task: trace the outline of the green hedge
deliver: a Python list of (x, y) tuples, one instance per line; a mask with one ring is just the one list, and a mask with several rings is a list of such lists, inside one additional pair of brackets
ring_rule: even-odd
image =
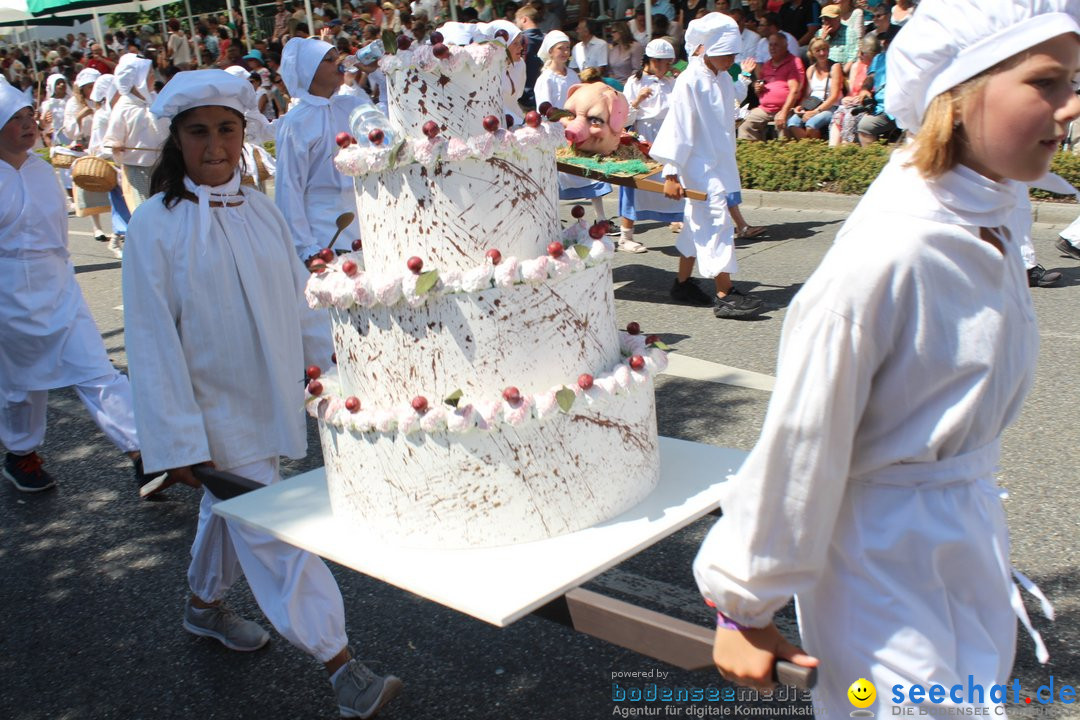
[[(878, 144), (866, 148), (851, 144), (830, 149), (824, 140), (804, 140), (800, 141), (737, 142), (737, 157), (743, 188), (770, 191), (824, 191), (862, 195), (887, 162), (890, 154), (895, 147)], [(1060, 151), (1053, 160), (1051, 170), (1080, 188), (1080, 156)], [(1031, 196), (1039, 198), (1062, 197), (1034, 189)]]

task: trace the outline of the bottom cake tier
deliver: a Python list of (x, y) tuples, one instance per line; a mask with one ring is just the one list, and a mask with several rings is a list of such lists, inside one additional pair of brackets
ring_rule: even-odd
[(629, 387), (610, 386), (615, 392), (582, 393), (571, 407), (519, 425), (500, 423), (491, 429), (462, 432), (368, 432), (320, 418), (320, 432), (330, 499), (335, 516), (364, 525), (389, 542), (408, 547), (454, 548), (496, 546), (540, 540), (579, 530), (612, 518), (639, 503), (654, 489), (658, 480), (659, 460), (652, 377), (644, 373)]

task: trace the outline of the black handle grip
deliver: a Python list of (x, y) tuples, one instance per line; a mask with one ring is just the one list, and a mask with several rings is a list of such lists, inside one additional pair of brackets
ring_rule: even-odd
[(777, 660), (773, 668), (773, 680), (781, 685), (792, 686), (802, 690), (810, 690), (815, 686), (817, 679), (817, 668), (800, 666), (788, 661)]

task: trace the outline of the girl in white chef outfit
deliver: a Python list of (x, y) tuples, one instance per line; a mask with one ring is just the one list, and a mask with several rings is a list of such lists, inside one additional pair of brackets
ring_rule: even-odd
[(110, 363), (101, 337), (77, 283), (67, 247), (68, 226), (65, 196), (48, 164), (29, 151), (39, 136), (28, 96), (10, 85), (0, 85), (0, 198), (4, 199), (0, 206), (0, 441), (6, 450), (3, 473), (20, 491), (31, 492), (46, 490), (55, 484), (35, 450), (44, 442), (48, 391), (72, 385), (98, 425), (113, 443), (136, 463), (136, 474), (147, 491), (158, 488), (164, 478), (142, 477), (129, 382)]
[[(876, 716), (888, 715), (893, 686), (979, 684), (985, 688), (1008, 681), (1014, 657), (1016, 617), (1026, 625), (1042, 662), (1048, 657), (1010, 577), (1008, 531), (994, 476), (1002, 431), (1018, 413), (1033, 376), (1038, 336), (1018, 242), (1031, 218), (1014, 211), (1019, 183), (1043, 177), (1068, 123), (1080, 114), (1072, 82), (1080, 64), (1080, 3), (1075, 0), (925, 0), (888, 50), (886, 108), (915, 138), (913, 144), (896, 152), (840, 232), (835, 244), (790, 306), (781, 341), (777, 381), (760, 440), (725, 492), (724, 515), (709, 533), (693, 566), (699, 587), (720, 612), (713, 657), (724, 676), (749, 685), (766, 685), (776, 657), (820, 668), (814, 703), (833, 716), (849, 711), (846, 689), (862, 677), (877, 687)], [(771, 618), (795, 595), (803, 645), (812, 658), (780, 637)]]
[[(675, 78), (667, 75), (675, 59), (675, 51), (670, 43), (662, 39), (654, 39), (645, 47), (643, 67), (628, 77), (623, 90), (630, 108), (630, 114), (627, 121), (643, 138), (651, 143), (655, 138), (668, 112), (671, 93), (675, 83)], [(646, 247), (633, 239), (635, 222), (638, 218), (681, 225), (684, 209), (684, 202), (669, 199), (658, 193), (636, 193), (633, 188), (620, 187), (620, 209), (621, 223), (620, 248), (633, 252), (646, 252)]]
[(113, 156), (120, 165), (124, 196), (129, 211), (133, 212), (149, 195), (149, 182), (151, 170), (156, 162), (168, 132), (167, 126), (152, 115), (149, 108), (153, 98), (148, 82), (153, 69), (151, 60), (129, 53), (122, 56), (114, 71), (116, 87), (121, 96), (111, 112), (103, 144), (111, 149)]
[[(569, 66), (571, 47), (570, 38), (560, 30), (553, 30), (547, 33), (538, 51), (538, 57), (545, 63), (534, 87), (534, 96), (539, 109), (546, 101), (554, 108), (562, 109), (565, 105), (570, 87), (580, 83), (579, 75)], [(607, 221), (603, 205), (603, 196), (611, 192), (611, 184), (560, 172), (558, 178), (560, 200), (586, 199), (591, 201), (597, 221)], [(641, 251), (620, 246), (621, 249), (637, 252)]]
[[(147, 468), (173, 469), (172, 480), (196, 485), (190, 466), (205, 463), (266, 484), (279, 480), (279, 456), (304, 457), (306, 450), (302, 379), (306, 365), (330, 363), (332, 350), (325, 315), (308, 310), (302, 294), (307, 273), (294, 252), (288, 225), (269, 199), (257, 191), (241, 188), (240, 175), (245, 113), (258, 113), (250, 83), (218, 69), (178, 72), (156, 99), (151, 112), (171, 126), (151, 183), (153, 196), (132, 215), (123, 269), (126, 342), (136, 399), (136, 423), (153, 437), (143, 451)], [(352, 658), (348, 648), (341, 592), (321, 559), (241, 524), (232, 524), (211, 512), (217, 498), (204, 489), (188, 577), (191, 593), (182, 621), (188, 632), (216, 639), (235, 651), (257, 651), (270, 636), (257, 623), (237, 617), (222, 604), (223, 596), (242, 570), (260, 607), (282, 636), (327, 666), (343, 717), (370, 717), (399, 691), (402, 683), (394, 676), (380, 677)]]

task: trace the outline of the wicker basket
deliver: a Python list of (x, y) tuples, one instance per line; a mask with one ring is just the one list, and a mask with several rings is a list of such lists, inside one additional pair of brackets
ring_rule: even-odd
[(63, 169), (70, 168), (78, 157), (64, 153), (55, 153), (50, 156), (50, 161), (53, 167)]
[(98, 157), (88, 155), (76, 159), (71, 166), (71, 172), (72, 182), (84, 190), (92, 192), (109, 192), (117, 186), (118, 179), (116, 170), (106, 161)]

